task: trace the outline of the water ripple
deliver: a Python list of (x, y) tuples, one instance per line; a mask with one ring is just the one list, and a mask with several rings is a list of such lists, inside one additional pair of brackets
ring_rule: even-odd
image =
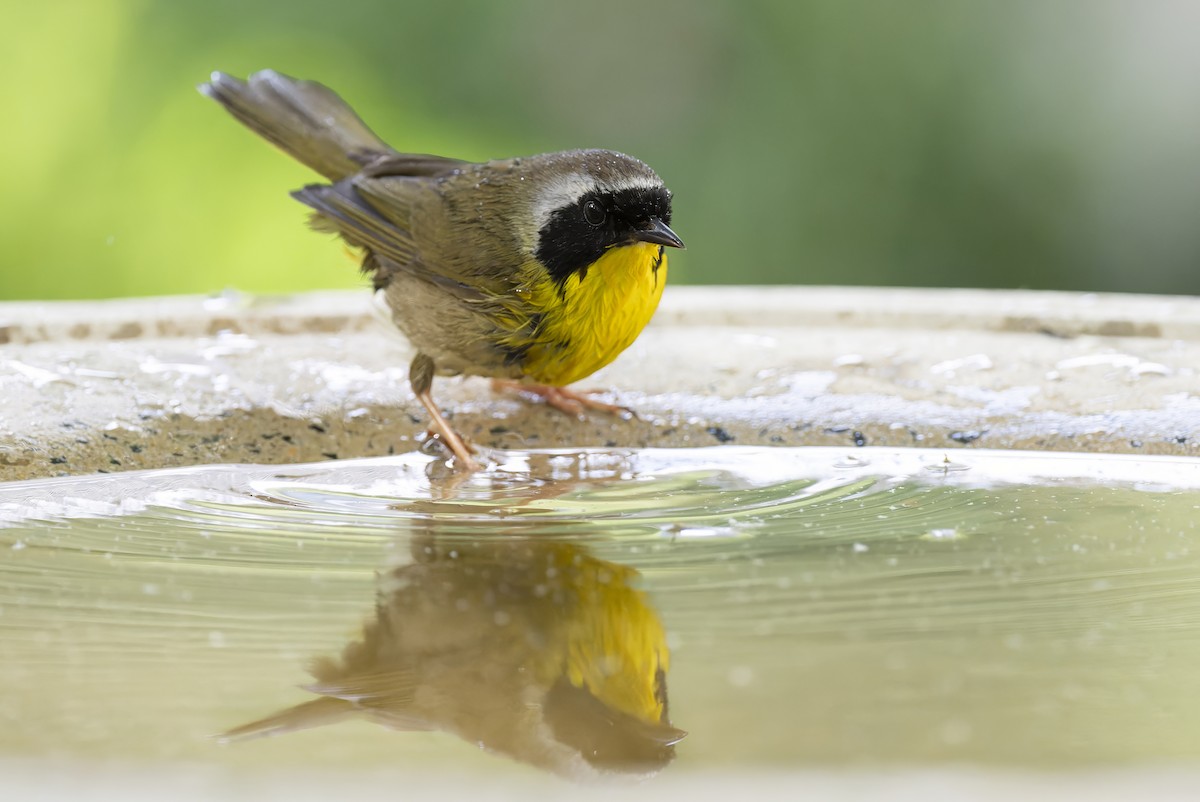
[[(423, 455), (303, 466), (222, 466), (0, 485), (0, 711), (40, 726), (0, 735), (14, 748), (95, 749), (120, 742), (145, 754), (205, 755), (195, 732), (212, 733), (262, 712), (264, 696), (292, 705), (287, 689), (304, 682), (303, 661), (339, 651), (356, 625), (378, 613), (405, 565), (463, 562), (481, 577), (510, 569), (481, 555), (574, 555), (606, 576), (634, 576), (663, 623), (672, 654), (672, 707), (692, 736), (681, 747), (681, 761), (879, 757), (904, 758), (918, 754), (920, 741), (887, 733), (943, 733), (947, 721), (964, 722), (976, 736), (951, 746), (954, 759), (985, 761), (1013, 753), (1023, 761), (1152, 754), (1170, 721), (1175, 756), (1200, 756), (1200, 701), (1175, 692), (1189, 683), (1200, 649), (1195, 623), (1200, 613), (1200, 461), (954, 452), (878, 450), (718, 448), (644, 452), (496, 452), (491, 470), (465, 478), (444, 473), (439, 462)], [(367, 730), (346, 735), (358, 755), (396, 753), (371, 744)], [(119, 727), (121, 736), (79, 728), (81, 717)], [(296, 763), (323, 753), (299, 748), (272, 753)]]

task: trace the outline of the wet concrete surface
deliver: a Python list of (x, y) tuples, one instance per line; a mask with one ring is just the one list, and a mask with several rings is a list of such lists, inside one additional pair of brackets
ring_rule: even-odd
[[(494, 394), (483, 378), (437, 379), (433, 395), (459, 430), (480, 447), (662, 447), (724, 444), (969, 447), (1200, 456), (1200, 298), (991, 291), (828, 288), (671, 287), (652, 325), (623, 356), (578, 387), (606, 389), (603, 398), (635, 409), (635, 421), (594, 414), (580, 420), (509, 394)], [(281, 298), (215, 297), (0, 305), (0, 480), (211, 463), (290, 463), (399, 453), (421, 447), (427, 419), (406, 384), (411, 348), (373, 313), (368, 292), (350, 291)]]

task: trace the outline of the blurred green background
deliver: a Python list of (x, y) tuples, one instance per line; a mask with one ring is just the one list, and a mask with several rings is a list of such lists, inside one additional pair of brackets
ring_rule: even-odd
[(305, 210), (285, 193), (316, 178), (265, 144), (193, 89), (215, 68), (241, 75), (265, 66), (332, 85), (398, 149), (481, 159), (576, 147), (610, 147), (650, 162), (676, 193), (675, 226), (690, 248), (672, 261), (672, 280), (693, 283), (814, 283), (1051, 288), (1200, 293), (1200, 3), (1184, 0), (906, 0), (595, 2), (404, 2), (52, 0), (6, 6), (0, 38), (6, 117), (0, 128), (0, 298), (69, 298), (244, 290), (264, 293), (362, 285), (353, 262), (335, 241), (305, 229)]

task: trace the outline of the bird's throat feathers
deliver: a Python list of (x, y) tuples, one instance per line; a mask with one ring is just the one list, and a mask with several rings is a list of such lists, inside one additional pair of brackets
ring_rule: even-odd
[(667, 259), (662, 246), (650, 243), (634, 243), (610, 248), (592, 264), (571, 274), (562, 282), (546, 277), (533, 286), (534, 305), (542, 311), (539, 341), (528, 348), (523, 370), (529, 378), (539, 383), (562, 386), (586, 377), (611, 362), (637, 338), (656, 310), (667, 278)]

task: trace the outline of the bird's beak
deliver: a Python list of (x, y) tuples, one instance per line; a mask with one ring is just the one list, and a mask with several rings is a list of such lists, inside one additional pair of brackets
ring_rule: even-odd
[(689, 733), (685, 731), (668, 725), (660, 725), (659, 730), (654, 734), (654, 739), (666, 746), (672, 746), (685, 738)]
[(634, 231), (632, 236), (635, 241), (647, 242), (676, 248), (685, 249), (684, 243), (662, 220), (653, 216), (648, 222), (645, 227)]

